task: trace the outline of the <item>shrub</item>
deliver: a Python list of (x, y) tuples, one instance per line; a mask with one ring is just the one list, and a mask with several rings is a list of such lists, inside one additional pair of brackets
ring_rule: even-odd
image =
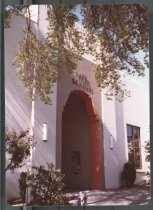
[[(30, 190), (31, 197), (31, 201), (30, 205), (63, 205), (68, 204), (68, 200), (66, 196), (65, 191), (64, 176), (60, 171), (55, 169), (53, 164), (51, 163), (52, 164), (47, 164), (47, 167), (42, 166), (38, 167), (32, 167), (32, 171), (31, 174), (27, 175), (27, 185), (26, 185), (24, 181), (22, 183), (20, 180), (20, 192), (21, 194), (24, 190), (24, 194), (26, 191), (24, 186), (25, 186), (29, 188)], [(21, 196), (23, 197), (22, 193)]]
[(149, 162), (150, 162), (150, 141), (146, 141), (148, 142), (144, 142), (146, 143), (145, 146), (145, 150), (147, 154), (146, 155), (146, 161)]
[(135, 165), (134, 163), (129, 161), (130, 162), (128, 162), (124, 164), (124, 168), (122, 174), (122, 179), (126, 187), (132, 187), (135, 181), (136, 177), (136, 172)]
[(146, 173), (147, 177), (146, 184), (149, 185), (151, 184), (150, 169), (150, 158), (151, 160), (150, 153), (150, 141), (146, 141), (145, 144), (146, 142), (145, 146), (146, 156), (145, 160), (146, 160), (147, 169)]

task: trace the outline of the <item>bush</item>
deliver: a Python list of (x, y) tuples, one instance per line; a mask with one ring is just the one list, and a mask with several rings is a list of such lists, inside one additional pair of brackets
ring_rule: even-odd
[(147, 169), (146, 173), (147, 177), (146, 184), (149, 185), (151, 184), (150, 169), (150, 158), (151, 160), (150, 153), (150, 141), (146, 141), (145, 144), (146, 142), (145, 146), (146, 156), (145, 160), (146, 160)]
[(149, 162), (150, 162), (150, 141), (146, 141), (148, 142), (144, 142), (146, 143), (145, 146), (145, 150), (147, 154), (146, 155), (146, 161)]
[(135, 181), (136, 177), (136, 173), (135, 164), (129, 161), (130, 162), (128, 162), (124, 164), (124, 168), (122, 174), (122, 179), (126, 187), (132, 187)]
[[(30, 205), (63, 205), (68, 204), (68, 200), (66, 196), (65, 191), (64, 176), (60, 171), (55, 169), (53, 164), (51, 163), (52, 164), (47, 164), (47, 167), (42, 166), (38, 167), (32, 167), (32, 170), (31, 174), (27, 175), (27, 186), (25, 183), (20, 181), (20, 192), (22, 197), (23, 197), (22, 193), (24, 190), (24, 194), (26, 191), (24, 185), (30, 189), (31, 198), (31, 202)], [(22, 178), (23, 180), (23, 174), (21, 174)], [(21, 185), (23, 184), (24, 186)]]

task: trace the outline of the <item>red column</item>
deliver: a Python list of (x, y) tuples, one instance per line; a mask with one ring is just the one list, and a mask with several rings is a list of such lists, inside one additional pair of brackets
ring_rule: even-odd
[(91, 159), (92, 163), (91, 167), (92, 173), (92, 188), (95, 189), (101, 189), (102, 187), (102, 183), (101, 168), (102, 164), (101, 163), (101, 158), (100, 142), (99, 125), (99, 121), (96, 115), (95, 115), (91, 117), (90, 118), (90, 129), (91, 147)]

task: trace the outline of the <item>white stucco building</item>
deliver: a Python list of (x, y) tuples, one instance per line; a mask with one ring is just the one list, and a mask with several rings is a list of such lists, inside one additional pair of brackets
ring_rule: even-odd
[[(137, 169), (137, 182), (143, 179), (146, 171), (144, 146), (149, 137), (149, 104), (148, 93), (143, 85), (131, 78), (124, 76), (122, 77), (131, 93), (131, 97), (120, 103), (114, 97), (111, 101), (106, 99), (104, 90), (97, 88), (93, 70), (93, 62), (86, 57), (79, 62), (77, 69), (76, 74), (72, 75), (65, 73), (60, 82), (54, 86), (52, 97), (52, 105), (46, 105), (40, 102), (35, 102), (35, 116), (34, 137), (36, 146), (33, 157), (34, 164), (40, 165), (53, 162), (56, 168), (60, 168), (66, 175), (67, 179), (67, 185), (72, 188), (113, 189), (119, 188), (121, 183), (121, 174), (124, 163), (128, 161), (129, 154), (133, 151), (134, 159)], [(27, 129), (29, 126), (31, 111), (31, 103), (26, 100), (23, 95), (23, 87), (16, 84), (15, 68), (12, 64), (13, 57), (20, 41), (23, 35), (21, 27), (24, 23), (24, 19), (20, 17), (13, 17), (10, 28), (5, 30), (5, 110), (6, 124), (8, 128), (14, 128), (19, 131)], [(19, 174), (22, 169), (17, 169), (13, 174), (7, 171), (6, 178), (6, 190), (8, 199), (15, 197), (19, 197), (18, 182)], [(41, 6), (39, 12), (39, 34), (45, 38), (47, 30), (46, 13), (46, 6)], [(43, 141), (43, 128), (45, 122), (47, 125), (47, 140)], [(37, 25), (33, 23), (36, 30), (38, 30)], [(77, 158), (77, 163), (75, 163), (75, 158)]]

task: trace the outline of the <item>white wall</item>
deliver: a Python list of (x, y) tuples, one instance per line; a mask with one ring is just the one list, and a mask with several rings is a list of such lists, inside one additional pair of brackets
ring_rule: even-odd
[[(104, 95), (103, 96), (103, 131), (104, 151), (104, 157), (105, 177), (105, 188), (107, 189), (111, 189), (118, 188), (120, 184), (120, 172), (124, 163), (126, 160), (125, 145), (124, 141), (125, 137), (123, 125), (124, 125), (124, 112), (122, 104), (121, 104), (114, 99), (112, 101), (108, 101)], [(113, 149), (111, 149), (110, 139), (110, 135), (112, 135), (113, 139)]]
[(127, 89), (128, 87), (131, 91), (131, 96), (132, 100), (131, 101), (129, 97), (124, 104), (125, 110), (125, 115), (126, 123), (140, 127), (140, 131), (141, 149), (142, 165), (142, 169), (138, 170), (137, 171), (137, 178), (136, 183), (140, 182), (143, 179), (145, 179), (144, 174), (148, 169), (147, 168), (148, 165), (146, 164), (145, 159), (146, 155), (145, 150), (145, 142), (149, 140), (150, 140), (149, 127), (150, 127), (149, 116), (149, 96), (148, 89), (141, 84), (139, 82), (129, 78), (128, 80), (128, 84)]
[[(127, 89), (131, 91), (131, 97), (128, 98), (121, 103), (116, 100), (114, 97), (112, 101), (107, 100), (103, 91), (103, 101), (102, 99), (103, 107), (103, 126), (104, 144), (104, 148), (105, 180), (105, 185), (107, 189), (118, 188), (120, 185), (120, 174), (123, 169), (124, 163), (128, 160), (127, 139), (126, 124), (136, 125), (140, 127), (141, 137), (141, 150), (143, 167), (141, 171), (141, 172), (145, 170), (145, 160), (144, 143), (149, 137), (149, 103), (148, 94), (146, 91), (144, 86), (133, 80), (128, 78), (122, 78), (126, 81)], [(113, 151), (110, 149), (109, 135), (113, 135), (114, 145)], [(137, 175), (138, 179), (140, 180), (140, 175), (138, 172)]]
[[(13, 56), (15, 55), (15, 51), (17, 50), (19, 42), (23, 38), (22, 28), (21, 28), (24, 24), (24, 19), (17, 17), (13, 17), (11, 22), (11, 26), (9, 29), (5, 29), (5, 110), (6, 126), (10, 129), (14, 128), (18, 131), (27, 129), (29, 128), (31, 109), (31, 102), (29, 102), (24, 98), (23, 91), (23, 85), (19, 86), (16, 82), (15, 71), (15, 66), (12, 65)], [(35, 102), (35, 118), (34, 135), (34, 139), (36, 146), (34, 157), (35, 164), (39, 165), (53, 162), (55, 165), (56, 155), (56, 88), (56, 84), (53, 89), (53, 94), (51, 95), (52, 101), (52, 105), (46, 105), (41, 102)], [(13, 174), (7, 171), (6, 178), (6, 190), (8, 199), (11, 199), (13, 197), (18, 197), (19, 195), (17, 187), (18, 181), (18, 175), (20, 170), (19, 169)], [(48, 123), (48, 141), (42, 141), (43, 129), (43, 123)], [(35, 25), (32, 26), (35, 28)], [(6, 161), (7, 163), (7, 156)]]
[[(111, 101), (106, 100), (103, 93), (96, 86), (93, 71), (93, 64), (85, 59), (79, 63), (77, 70), (82, 74), (86, 74), (95, 93), (91, 97), (100, 120), (100, 131), (102, 136), (102, 123), (103, 125), (103, 138), (101, 135), (101, 150), (102, 154), (101, 158), (103, 163), (103, 140), (104, 142), (104, 160), (105, 186), (107, 189), (118, 188), (120, 184), (120, 172), (122, 171), (124, 163), (126, 162), (128, 157), (127, 150), (127, 144), (126, 123), (138, 126), (140, 126), (141, 132), (141, 141), (143, 142), (149, 139), (149, 110), (148, 99), (143, 87), (132, 81), (128, 81), (127, 86), (131, 91), (132, 96), (123, 103), (118, 102), (115, 98)], [(62, 144), (61, 140), (62, 120), (62, 112), (71, 91), (82, 88), (72, 84), (72, 77), (66, 73), (62, 79), (62, 80), (58, 85), (58, 100), (57, 97), (57, 86), (54, 87), (54, 94), (51, 94), (53, 105), (45, 105), (40, 102), (36, 102), (35, 111), (35, 121), (34, 136), (36, 144), (35, 156), (34, 160), (37, 165), (52, 161), (57, 167), (61, 167), (61, 148)], [(15, 68), (11, 63), (19, 42), (22, 38), (23, 35), (20, 26), (24, 25), (24, 20), (18, 17), (14, 17), (11, 24), (11, 28), (5, 30), (5, 94), (6, 106), (5, 104), (6, 112), (5, 114), (6, 118), (6, 125), (10, 128), (15, 128), (18, 130), (26, 129), (29, 127), (31, 108), (31, 103), (26, 100), (23, 96), (23, 87), (16, 84), (15, 77)], [(16, 188), (18, 180), (18, 172), (21, 170), (17, 170), (17, 172), (13, 174), (11, 173), (7, 173), (6, 186), (7, 195), (9, 199), (13, 196), (18, 196), (19, 194), (18, 189)], [(41, 37), (45, 37), (47, 31), (46, 12), (46, 6), (40, 6), (39, 35)], [(48, 123), (48, 141), (44, 142), (42, 140), (42, 123)], [(113, 135), (113, 149), (110, 149), (109, 135)], [(144, 145), (142, 142), (142, 153), (144, 154)], [(144, 161), (144, 155), (143, 157), (143, 169), (145, 168)], [(34, 26), (37, 30), (37, 27), (34, 23)]]

